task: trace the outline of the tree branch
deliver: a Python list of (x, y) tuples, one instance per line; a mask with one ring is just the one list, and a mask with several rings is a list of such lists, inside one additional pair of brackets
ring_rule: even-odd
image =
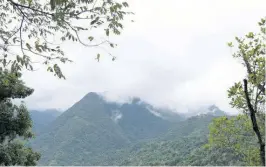
[(91, 45), (83, 43), (80, 38), (77, 30), (72, 26), (71, 25), (71, 24), (64, 20), (65, 23), (74, 31), (79, 42), (83, 45), (87, 47), (96, 47), (105, 43), (111, 43), (107, 40), (103, 41), (97, 44)]
[[(254, 106), (256, 113), (257, 111), (258, 98), (262, 92), (261, 89), (260, 91), (257, 87), (257, 92), (256, 91), (257, 95), (256, 93), (255, 104), (254, 105), (256, 106)], [(258, 93), (258, 89), (259, 91)]]
[[(243, 51), (242, 55), (243, 54), (242, 58), (243, 56), (243, 60), (247, 68), (247, 71), (248, 75), (254, 74), (255, 79), (254, 77), (255, 82), (256, 80), (256, 78), (255, 73), (256, 72), (252, 71), (251, 66), (247, 59), (245, 58), (245, 54)], [(263, 95), (265, 95), (265, 89), (264, 85), (259, 84), (259, 85), (256, 86), (261, 90)]]
[(41, 10), (35, 9), (29, 6), (27, 6), (20, 4), (17, 3), (12, 0), (6, 0), (9, 1), (13, 6), (20, 7), (32, 10), (33, 11), (41, 13), (47, 15), (54, 16), (54, 14), (47, 12)]
[(260, 147), (260, 155), (263, 166), (265, 166), (265, 144), (262, 140), (262, 137), (260, 132), (259, 129), (257, 122), (255, 112), (256, 114), (256, 112), (253, 107), (250, 100), (248, 93), (248, 84), (246, 79), (244, 79), (244, 91), (248, 108), (250, 112), (250, 116), (253, 127), (253, 129), (255, 133), (257, 136)]
[(23, 25), (24, 19), (25, 18), (24, 15), (23, 15), (21, 23), (19, 30), (20, 34), (20, 44), (21, 50), (23, 54), (24, 57), (25, 54), (23, 50), (23, 45), (22, 32)]

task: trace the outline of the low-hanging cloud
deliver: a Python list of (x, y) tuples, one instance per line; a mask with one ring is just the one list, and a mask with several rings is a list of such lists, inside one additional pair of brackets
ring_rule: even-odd
[(242, 0), (238, 3), (230, 1), (215, 1), (211, 0), (197, 1), (186, 1), (168, 0), (162, 1), (154, 0), (131, 0), (132, 10), (136, 13), (134, 17), (135, 23), (125, 24), (125, 30), (121, 36), (115, 39), (120, 46), (116, 49), (112, 50), (113, 54), (119, 58), (113, 63), (108, 56), (103, 56), (99, 63), (94, 58), (98, 50), (94, 48), (86, 48), (76, 44), (68, 43), (63, 45), (66, 53), (74, 62), (63, 66), (63, 70), (68, 80), (60, 80), (54, 77), (42, 68), (36, 72), (25, 72), (24, 78), (27, 84), (35, 89), (34, 94), (25, 100), (30, 108), (60, 108), (67, 109), (89, 92), (106, 92), (107, 99), (120, 101), (129, 97), (136, 96), (156, 106), (166, 106), (185, 113), (188, 108), (196, 108), (202, 105), (216, 104), (222, 109), (231, 112), (236, 112), (229, 107), (226, 91), (235, 81), (242, 80), (246, 73), (238, 61), (232, 58), (230, 49), (225, 44), (234, 39), (234, 36), (242, 36), (247, 32), (256, 30), (256, 25), (260, 18), (265, 15), (266, 1), (248, 1)]

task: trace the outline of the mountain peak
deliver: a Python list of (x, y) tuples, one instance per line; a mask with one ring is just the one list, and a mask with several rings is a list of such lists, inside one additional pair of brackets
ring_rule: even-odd
[(141, 99), (137, 97), (134, 97), (132, 100), (132, 104), (136, 104), (141, 102)]
[(227, 114), (223, 111), (219, 109), (221, 108), (219, 108), (215, 105), (212, 105), (208, 107), (209, 112), (206, 114), (211, 114), (215, 116), (223, 116)]
[(216, 110), (220, 110), (219, 109), (216, 105), (212, 105), (207, 108), (212, 111)]
[(99, 97), (99, 94), (95, 92), (90, 92), (86, 94), (86, 96), (93, 97)]
[(99, 100), (103, 100), (103, 97), (98, 93), (94, 92), (90, 92), (84, 96), (81, 100), (85, 100), (85, 101), (89, 100), (90, 101)]

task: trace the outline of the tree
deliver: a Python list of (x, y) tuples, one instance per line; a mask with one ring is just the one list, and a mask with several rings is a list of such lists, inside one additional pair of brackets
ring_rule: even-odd
[[(252, 129), (252, 124), (249, 117), (243, 114), (239, 114), (241, 115), (231, 117), (223, 116), (224, 117), (215, 118), (209, 126), (210, 131), (208, 144), (206, 146), (207, 148), (211, 146), (211, 149), (219, 149), (221, 148), (233, 153), (233, 155), (249, 166), (256, 166), (261, 164), (260, 157), (260, 152), (257, 146), (256, 137), (255, 133)], [(257, 122), (259, 126), (262, 131), (262, 135), (265, 135), (265, 125), (262, 119)]]
[(11, 99), (18, 98), (24, 98), (28, 96), (33, 93), (33, 89), (26, 87), (23, 82), (19, 78), (21, 77), (21, 73), (5, 70), (0, 69), (0, 165), (6, 165), (10, 166), (17, 165), (22, 165), (31, 166), (36, 164), (40, 157), (41, 156), (30, 148), (26, 147), (23, 141), (29, 139), (33, 137), (31, 130), (31, 125), (32, 127), (30, 116), (28, 111), (23, 103), (18, 106), (13, 104), (12, 103)]
[[(16, 98), (24, 98), (32, 94), (33, 90), (25, 86), (23, 82), (19, 79), (21, 75), (20, 71), (24, 68), (28, 70), (34, 71), (34, 63), (40, 63), (47, 66), (47, 71), (51, 72), (56, 76), (60, 78), (65, 78), (58, 63), (62, 63), (71, 62), (64, 53), (60, 46), (64, 42), (69, 40), (80, 44), (86, 47), (102, 47), (107, 46), (113, 48), (117, 45), (109, 40), (111, 34), (119, 35), (123, 27), (122, 21), (125, 16), (133, 13), (125, 11), (128, 6), (127, 2), (120, 3), (113, 0), (50, 0), (50, 2), (38, 0), (0, 0), (0, 56), (0, 70), (0, 117), (0, 165), (36, 165), (40, 155), (25, 146), (20, 138), (28, 139), (32, 137), (31, 128), (31, 120), (28, 112), (24, 104), (17, 106), (11, 103), (11, 99)], [(104, 32), (104, 39), (99, 40), (93, 34), (95, 29)], [(107, 52), (111, 56), (114, 61), (116, 57)], [(100, 54), (97, 55), (98, 62), (100, 58)]]
[[(244, 145), (248, 150), (251, 146), (254, 141), (258, 149), (253, 149), (253, 153), (248, 155), (250, 156), (257, 152), (260, 154), (254, 154), (260, 156), (260, 164), (265, 166), (265, 64), (266, 42), (266, 18), (264, 18), (258, 23), (260, 27), (260, 32), (256, 34), (251, 32), (247, 34), (244, 38), (240, 38), (236, 37), (237, 45), (237, 49), (233, 56), (235, 58), (239, 59), (247, 70), (247, 78), (243, 80), (243, 83), (239, 82), (235, 83), (228, 91), (228, 96), (231, 100), (230, 105), (248, 116), (250, 123), (245, 122), (249, 120), (241, 116), (234, 119), (230, 120), (222, 118), (213, 123), (214, 127), (211, 127), (210, 136), (210, 143), (215, 144), (223, 141), (220, 140), (226, 140), (220, 137), (228, 137), (229, 134), (234, 134), (233, 137), (236, 143), (237, 143), (236, 147), (240, 147), (238, 142), (248, 140), (248, 136), (245, 137), (246, 133), (250, 134), (249, 129), (253, 130), (253, 134), (257, 139), (252, 139), (251, 143)], [(246, 126), (245, 128), (236, 124), (237, 118), (241, 119)], [(218, 132), (220, 129), (221, 134), (215, 137), (217, 134), (213, 128), (217, 128)], [(246, 132), (241, 134), (239, 138), (237, 132), (242, 131)], [(233, 48), (234, 47), (232, 42), (228, 43), (228, 45)], [(227, 145), (236, 146), (228, 143), (224, 143)], [(230, 133), (228, 129), (232, 130)], [(246, 154), (249, 152), (247, 150)]]
[[(80, 44), (86, 47), (102, 47), (107, 46), (113, 48), (117, 45), (108, 40), (112, 34), (119, 35), (123, 27), (122, 21), (125, 16), (133, 13), (124, 10), (129, 4), (126, 2), (119, 3), (114, 0), (50, 0), (50, 2), (34, 0), (0, 0), (0, 54), (2, 55), (0, 59), (1, 68), (0, 75), (0, 137), (0, 165), (36, 165), (40, 155), (24, 145), (21, 139), (27, 139), (32, 138), (31, 127), (31, 120), (28, 112), (24, 104), (17, 106), (11, 103), (11, 99), (16, 98), (24, 98), (32, 94), (33, 90), (25, 86), (23, 82), (19, 79), (21, 75), (20, 71), (24, 68), (28, 70), (34, 71), (34, 63), (41, 63), (47, 66), (47, 71), (51, 72), (56, 76), (60, 78), (65, 78), (58, 64), (61, 63), (71, 62), (64, 53), (60, 46), (64, 42), (69, 40)], [(104, 32), (104, 40), (99, 40), (93, 34), (95, 30), (99, 30)], [(108, 52), (114, 61), (116, 56), (113, 56)], [(97, 54), (98, 62), (101, 54)]]
[[(62, 42), (69, 40), (76, 42), (86, 47), (103, 47), (103, 45), (107, 45), (112, 48), (117, 46), (108, 39), (111, 34), (119, 35), (123, 28), (122, 21), (125, 15), (133, 14), (124, 10), (128, 6), (127, 2), (118, 3), (113, 0), (50, 0), (49, 4), (45, 1), (35, 0), (0, 0), (0, 52), (3, 56), (0, 61), (4, 67), (9, 67), (13, 69), (20, 70), (24, 67), (29, 70), (34, 70), (33, 63), (37, 61), (48, 66), (47, 70), (53, 73), (60, 78), (65, 78), (60, 69), (58, 62), (64, 63), (66, 62), (70, 62), (71, 60), (64, 56), (64, 51), (59, 47)], [(95, 29), (103, 31), (105, 34), (105, 39), (100, 41), (95, 38), (92, 34)], [(112, 60), (116, 59), (108, 51), (108, 54), (112, 56)], [(97, 59), (99, 60), (101, 54), (97, 54)], [(87, 35), (86, 39), (82, 38)]]

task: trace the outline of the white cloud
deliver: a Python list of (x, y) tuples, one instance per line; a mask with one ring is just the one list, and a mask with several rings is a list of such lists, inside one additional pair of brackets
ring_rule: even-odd
[(113, 99), (123, 99), (129, 96), (137, 96), (155, 105), (162, 106), (169, 106), (175, 108), (179, 111), (185, 111), (187, 107), (195, 107), (208, 104), (216, 104), (222, 109), (233, 112), (228, 103), (226, 91), (235, 81), (242, 80), (244, 73), (243, 68), (231, 56), (230, 49), (226, 46), (227, 42), (233, 40), (235, 35), (243, 35), (247, 32), (256, 30), (256, 25), (260, 18), (265, 15), (266, 1), (234, 0), (203, 0), (199, 1), (195, 0), (180, 1), (176, 0), (130, 0), (131, 10), (136, 13), (134, 17), (135, 23), (126, 23), (125, 30), (122, 35), (115, 39), (119, 44), (119, 48), (111, 51), (119, 58), (113, 63), (108, 56), (102, 58), (100, 64), (93, 59), (98, 50), (69, 43), (64, 45), (67, 55), (74, 60), (74, 63), (63, 65), (63, 69), (68, 80), (60, 80), (49, 74), (43, 69), (33, 73), (27, 71), (24, 77), (27, 83), (35, 89), (35, 93), (30, 97), (26, 101), (30, 108), (68, 108), (89, 92), (109, 92), (109, 97)]

